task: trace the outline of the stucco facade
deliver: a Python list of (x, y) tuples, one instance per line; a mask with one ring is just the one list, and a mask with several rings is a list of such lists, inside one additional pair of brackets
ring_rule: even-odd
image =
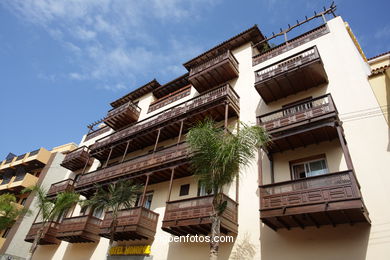
[[(390, 158), (388, 147), (389, 139), (389, 129), (384, 117), (350, 116), (358, 111), (365, 111), (378, 106), (378, 101), (373, 92), (368, 78), (371, 71), (341, 17), (336, 17), (326, 23), (328, 33), (299, 45), (254, 65), (252, 58), (257, 51), (253, 49), (252, 42), (248, 41), (230, 50), (239, 64), (239, 76), (228, 82), (234, 89), (240, 98), (240, 109), (239, 116), (228, 117), (227, 124), (234, 128), (238, 119), (248, 124), (256, 124), (258, 116), (280, 109), (284, 106), (310, 97), (314, 98), (326, 94), (330, 94), (337, 109), (346, 143), (337, 138), (273, 153), (272, 166), (269, 158), (263, 151), (259, 153), (250, 166), (241, 169), (239, 184), (233, 183), (224, 192), (238, 203), (238, 231), (234, 243), (221, 243), (218, 259), (244, 259), (239, 256), (239, 247), (254, 248), (253, 259), (387, 259), (390, 253), (390, 212), (385, 203), (390, 200), (390, 193), (386, 184), (390, 182), (388, 162)], [(275, 231), (261, 221), (259, 211), (260, 192), (259, 185), (289, 181), (293, 178), (291, 163), (306, 158), (311, 158), (319, 155), (325, 160), (328, 174), (348, 170), (353, 171), (361, 187), (360, 191), (370, 218), (362, 223), (343, 224), (311, 226), (279, 228)], [(321, 58), (321, 63), (327, 75), (327, 83), (266, 103), (255, 89), (255, 73), (269, 65), (315, 46)], [(209, 245), (205, 243), (183, 243), (167, 242), (172, 235), (161, 229), (168, 196), (171, 201), (197, 197), (198, 187), (197, 180), (192, 176), (173, 179), (171, 192), (169, 192), (170, 182), (164, 181), (147, 186), (147, 192), (153, 192), (150, 210), (159, 215), (154, 239), (144, 240), (116, 241), (116, 245), (151, 245), (151, 256), (154, 260), (199, 259), (207, 259)], [(105, 259), (108, 245), (108, 239), (102, 237), (97, 243), (70, 243), (63, 241), (58, 245), (40, 246), (35, 254), (33, 259)], [(104, 164), (109, 165), (120, 160), (125, 161), (154, 149), (154, 151), (185, 140), (184, 135), (162, 141), (125, 154), (123, 158), (108, 156), (107, 162), (94, 160), (91, 166), (86, 168), (86, 172), (93, 172)], [(195, 88), (191, 87), (192, 94), (147, 114), (150, 103), (156, 99), (150, 92), (134, 100), (140, 109), (139, 122), (199, 95)], [(111, 130), (86, 141), (85, 135), (79, 146), (90, 146), (105, 136), (111, 136), (115, 131)], [(189, 184), (188, 195), (179, 196), (180, 187), (185, 184)], [(81, 173), (68, 171), (64, 179), (72, 178)], [(78, 216), (80, 211), (79, 205), (68, 217)], [(353, 165), (349, 162), (348, 149)], [(126, 259), (137, 259), (134, 255)]]
[(35, 152), (25, 153), (23, 159), (20, 158), (23, 156), (15, 157), (11, 163), (6, 164), (6, 160), (1, 162), (1, 169), (3, 174), (8, 168), (15, 169), (23, 165), (27, 169), (32, 168), (28, 166), (30, 162), (33, 164), (40, 163), (43, 167), (35, 169), (29, 173), (26, 174), (18, 185), (21, 187), (15, 187), (16, 180), (15, 177), (7, 184), (2, 184), (11, 187), (3, 192), (12, 192), (17, 196), (19, 205), (21, 203), (24, 207), (28, 208), (29, 213), (24, 216), (17, 219), (15, 224), (7, 231), (6, 237), (3, 230), (2, 235), (4, 236), (1, 251), (1, 255), (23, 259), (27, 254), (32, 244), (23, 241), (32, 224), (38, 212), (38, 209), (36, 205), (37, 200), (31, 193), (20, 194), (21, 189), (33, 186), (34, 185), (40, 185), (43, 189), (48, 190), (52, 183), (56, 182), (63, 179), (68, 170), (60, 166), (61, 163), (64, 158), (64, 153), (74, 150), (77, 146), (72, 143), (56, 147), (51, 150), (48, 150), (41, 148)]

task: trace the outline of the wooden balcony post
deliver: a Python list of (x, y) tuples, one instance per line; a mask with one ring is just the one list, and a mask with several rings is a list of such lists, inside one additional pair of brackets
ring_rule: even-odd
[(88, 158), (88, 159), (85, 164), (82, 171), (82, 174), (84, 174), (89, 163), (91, 159), (92, 158)]
[(160, 129), (159, 127), (156, 140), (154, 148), (153, 153), (156, 151), (159, 139), (161, 131), (161, 127)]
[(180, 142), (182, 133), (184, 121), (184, 119), (182, 120), (181, 121), (179, 133), (177, 144), (177, 148)]
[[(236, 177), (236, 202), (239, 203), (239, 173)], [(238, 116), (237, 123), (237, 134), (240, 130), (240, 121)]]
[(269, 153), (268, 155), (270, 162), (270, 171), (271, 183), (275, 183), (274, 170), (274, 164), (273, 157), (272, 153)]
[(263, 185), (263, 179), (262, 162), (262, 158), (261, 153), (262, 155), (262, 150), (260, 147), (258, 150), (258, 184), (259, 186)]
[(150, 175), (150, 174), (145, 175), (147, 176), (146, 182), (145, 184), (143, 193), (140, 205), (138, 205), (142, 207), (144, 206), (146, 191), (149, 183)]
[(343, 152), (346, 162), (348, 169), (354, 171), (354, 167), (352, 161), (349, 151), (348, 147), (345, 140), (342, 129), (342, 127), (338, 125), (339, 126), (336, 126), (337, 131), (340, 143), (342, 147)]
[(228, 116), (229, 102), (226, 102), (225, 105), (225, 116), (224, 125), (224, 129), (225, 133), (227, 132), (228, 122)]
[(114, 147), (111, 147), (110, 150), (108, 157), (103, 167), (103, 168), (107, 167), (109, 161), (112, 153), (112, 151)]
[(168, 203), (170, 200), (170, 199), (172, 188), (173, 179), (174, 177), (175, 167), (173, 167), (171, 171), (171, 175), (170, 179), (169, 188), (167, 200)]
[(131, 140), (129, 140), (126, 145), (125, 151), (122, 158), (120, 162), (122, 163), (124, 160), (126, 156), (129, 146)]

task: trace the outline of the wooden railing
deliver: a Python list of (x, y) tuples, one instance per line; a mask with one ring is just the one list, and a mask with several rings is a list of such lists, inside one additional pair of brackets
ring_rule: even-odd
[(138, 122), (120, 131), (116, 132), (101, 139), (96, 142), (90, 147), (92, 152), (96, 150), (119, 142), (124, 139), (128, 138), (146, 130), (146, 129), (165, 125), (167, 121), (183, 116), (195, 110), (199, 110), (199, 108), (224, 98), (228, 98), (234, 107), (239, 108), (239, 97), (232, 87), (228, 84), (227, 84), (220, 87), (213, 89), (170, 108)]
[(116, 108), (111, 109), (108, 113), (106, 118), (114, 116), (119, 114), (128, 109), (130, 109), (134, 114), (139, 115), (141, 110), (138, 106), (131, 101), (128, 102)]
[[(152, 211), (143, 207), (134, 207), (134, 208), (119, 210), (117, 218), (118, 223), (117, 224), (117, 228), (120, 229), (127, 226), (136, 225), (155, 232), (156, 230), (158, 218), (159, 214)], [(106, 212), (104, 219), (101, 224), (101, 233), (107, 233), (112, 223), (112, 212)]]
[(255, 81), (256, 83), (273, 77), (279, 74), (299, 67), (309, 63), (320, 58), (318, 51), (316, 47), (312, 47), (307, 49), (292, 56), (277, 62), (259, 70), (255, 72)]
[(337, 110), (330, 94), (327, 94), (322, 96), (285, 107), (281, 109), (262, 115), (258, 117), (258, 124), (262, 126), (269, 132), (275, 131), (280, 128), (293, 125), (303, 121), (320, 117), (330, 114), (337, 114)]
[[(195, 218), (210, 217), (213, 211), (212, 208), (213, 195), (206, 195), (208, 196), (203, 196), (174, 201), (167, 202), (166, 208), (164, 216), (164, 221), (173, 221), (187, 219)], [(227, 196), (223, 194), (223, 200), (227, 201), (227, 206), (222, 216), (223, 218), (228, 220), (233, 223), (237, 223), (237, 202), (236, 202)]]
[(189, 149), (187, 143), (181, 143), (178, 145), (174, 145), (161, 150), (154, 153), (150, 153), (127, 160), (122, 163), (92, 172), (85, 174), (81, 175), (76, 185), (76, 190), (85, 186), (93, 185), (101, 182), (120, 177), (124, 175), (134, 174), (135, 173), (147, 169), (151, 169), (157, 167), (162, 167), (163, 164), (181, 160), (186, 159), (189, 155)]
[(57, 193), (62, 192), (69, 191), (73, 191), (74, 189), (74, 180), (72, 179), (67, 179), (62, 181), (54, 183), (53, 183), (47, 193), (47, 196), (52, 197), (50, 196), (55, 196)]
[(75, 171), (84, 167), (87, 163), (91, 164), (92, 163), (90, 160), (90, 155), (87, 147), (86, 146), (82, 146), (68, 153), (65, 157), (61, 164), (61, 166), (62, 166), (70, 170)]
[(265, 61), (281, 54), (287, 51), (309, 42), (326, 34), (330, 32), (326, 24), (325, 24), (316, 28), (283, 43), (270, 49), (266, 50), (255, 56), (254, 56), (252, 61), (254, 66)]
[(63, 164), (76, 159), (82, 159), (86, 161), (87, 160), (90, 158), (88, 150), (88, 147), (84, 146), (82, 146), (72, 151), (67, 154), (66, 155), (62, 163)]
[(63, 219), (59, 226), (59, 229), (57, 233), (57, 237), (61, 237), (63, 235), (67, 232), (85, 231), (93, 233), (98, 234), (100, 225), (101, 225), (101, 221), (100, 219), (93, 216), (85, 215), (87, 216), (78, 216), (74, 217), (66, 218)]
[[(43, 230), (43, 234), (41, 240), (38, 244), (57, 244), (58, 242), (59, 241), (55, 238), (58, 229), (59, 223), (55, 222), (50, 222), (45, 224), (45, 228)], [(35, 224), (34, 222), (26, 236), (25, 241), (30, 242), (32, 243), (39, 230), (42, 226), (44, 222), (36, 222)]]
[(174, 102), (187, 96), (190, 95), (191, 91), (191, 86), (187, 86), (169, 94), (151, 103), (150, 107), (149, 105), (148, 113), (152, 112)]
[(356, 199), (360, 199), (361, 195), (359, 189), (355, 176), (351, 170), (333, 173), (332, 173), (310, 177), (303, 179), (294, 180), (260, 186), (261, 210), (280, 208), (291, 206), (298, 206), (302, 205), (324, 203), (332, 201), (338, 201)]
[(229, 59), (232, 63), (234, 67), (238, 70), (238, 62), (236, 59), (229, 50), (224, 53), (205, 62), (199, 65), (192, 68), (191, 68), (189, 76), (191, 77), (198, 73), (199, 73), (225, 60)]
[(87, 141), (94, 138), (107, 132), (110, 131), (111, 128), (107, 126), (104, 126), (104, 127), (97, 129), (86, 134), (88, 135), (86, 136), (84, 141)]

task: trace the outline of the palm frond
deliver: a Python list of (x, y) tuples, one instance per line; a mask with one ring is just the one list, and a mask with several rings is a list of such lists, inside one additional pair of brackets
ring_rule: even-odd
[[(259, 126), (249, 126), (240, 122), (242, 126), (240, 131), (234, 134), (224, 131), (220, 128), (209, 118), (204, 121), (199, 123), (190, 130), (187, 136), (187, 141), (189, 144), (192, 152), (191, 163), (191, 168), (202, 184), (206, 185), (206, 189), (212, 190), (216, 193), (221, 193), (224, 186), (230, 184), (238, 175), (241, 167), (248, 166), (252, 161), (258, 148), (265, 145), (269, 142), (269, 137), (265, 130)], [(222, 204), (218, 207), (223, 208)]]

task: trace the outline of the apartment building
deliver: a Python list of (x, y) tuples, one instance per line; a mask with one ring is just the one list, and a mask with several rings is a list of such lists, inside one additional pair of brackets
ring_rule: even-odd
[(51, 150), (41, 148), (21, 155), (17, 155), (10, 153), (5, 160), (1, 161), (0, 166), (0, 190), (1, 194), (8, 193), (14, 194), (20, 207), (26, 207), (30, 212), (25, 216), (18, 218), (12, 227), (0, 232), (1, 236), (0, 241), (0, 256), (6, 257), (3, 259), (24, 259), (28, 252), (31, 244), (24, 241), (24, 239), (31, 226), (38, 211), (33, 194), (29, 193), (21, 193), (23, 189), (36, 185), (39, 185), (45, 189), (48, 189), (52, 183), (64, 179), (67, 169), (59, 166), (66, 154), (77, 147), (75, 144), (70, 143), (56, 147)]
[[(206, 117), (211, 117), (222, 126), (236, 127), (238, 119), (248, 124), (258, 124), (267, 129), (273, 142), (261, 150), (251, 166), (241, 169), (240, 179), (225, 189), (227, 209), (223, 216), (221, 226), (222, 233), (235, 236), (235, 243), (222, 243), (219, 249), (219, 259), (387, 259), (390, 252), (390, 210), (385, 206), (390, 197), (387, 185), (390, 181), (389, 171), (388, 126), (383, 117), (350, 117), (349, 114), (379, 106), (369, 82), (370, 68), (349, 26), (337, 16), (306, 32), (273, 47), (269, 44), (256, 25), (183, 64), (189, 73), (162, 85), (155, 79), (111, 103), (111, 108), (103, 119), (89, 126), (90, 130), (82, 139), (80, 147), (66, 155), (61, 165), (70, 170), (64, 180), (51, 186), (49, 196), (63, 190), (74, 190), (87, 198), (93, 194), (97, 184), (104, 185), (126, 179), (132, 179), (144, 184), (143, 198), (136, 207), (120, 211), (119, 225), (115, 233), (115, 244), (111, 251), (111, 259), (185, 259), (189, 260), (208, 259), (209, 244), (169, 242), (171, 235), (207, 235), (210, 231), (211, 198), (194, 177), (189, 164), (190, 153), (185, 141), (189, 128)], [(77, 206), (58, 223), (53, 223), (43, 238), (33, 259), (105, 259), (108, 246), (108, 229), (112, 220), (111, 212), (100, 212)], [(243, 248), (255, 253), (249, 258), (243, 256)], [(39, 223), (34, 223), (29, 234), (33, 235)]]
[[(389, 113), (388, 113), (390, 105), (390, 52), (387, 52), (376, 56), (369, 59), (368, 62), (371, 68), (371, 75), (369, 76), (369, 80), (374, 93), (380, 106), (380, 109), (388, 124), (389, 124)], [(373, 111), (374, 113), (378, 111)]]

